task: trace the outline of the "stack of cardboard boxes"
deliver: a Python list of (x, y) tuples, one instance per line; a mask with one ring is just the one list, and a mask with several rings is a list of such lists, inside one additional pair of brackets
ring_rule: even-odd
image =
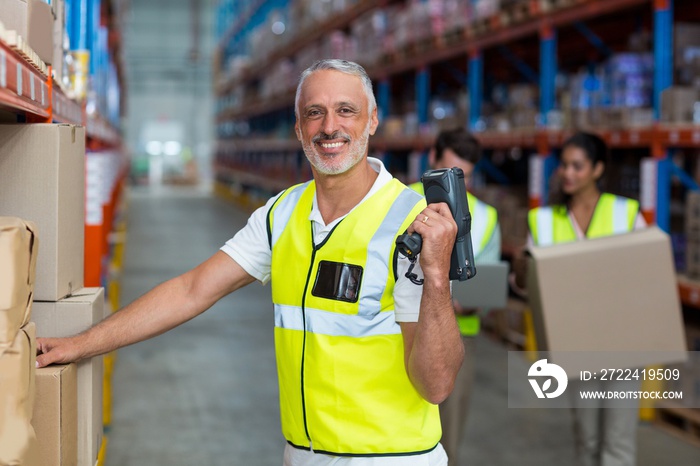
[[(36, 263), (36, 279), (30, 323), (30, 333), (36, 332), (36, 337), (61, 337), (73, 335), (88, 328), (103, 318), (104, 298), (103, 288), (83, 288), (85, 209), (85, 131), (83, 127), (60, 124), (24, 124), (20, 125), (0, 125), (0, 215), (20, 217), (36, 224), (37, 235), (41, 238), (41, 246)], [(39, 462), (42, 466), (63, 465), (95, 466), (102, 439), (102, 357), (83, 361), (74, 366), (53, 366), (36, 371), (36, 399), (33, 423), (37, 436)]]
[(698, 92), (700, 88), (700, 79), (698, 78), (700, 69), (700, 26), (693, 23), (675, 23), (674, 28), (674, 85), (663, 91), (661, 95), (661, 121), (668, 123), (692, 123), (696, 124), (700, 123), (700, 96)]
[(38, 242), (35, 233), (36, 227), (30, 223), (14, 217), (0, 217), (0, 465), (38, 465), (36, 454), (36, 440), (31, 422), (34, 403), (36, 338), (34, 324), (29, 321), (31, 310)]

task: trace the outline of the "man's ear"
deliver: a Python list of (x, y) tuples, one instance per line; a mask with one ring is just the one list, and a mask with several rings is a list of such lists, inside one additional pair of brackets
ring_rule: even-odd
[(370, 118), (370, 122), (369, 133), (370, 135), (374, 135), (379, 124), (377, 107), (375, 105), (375, 107), (371, 113)]
[(296, 136), (299, 141), (302, 141), (301, 132), (299, 126), (298, 118), (295, 122), (294, 128)]

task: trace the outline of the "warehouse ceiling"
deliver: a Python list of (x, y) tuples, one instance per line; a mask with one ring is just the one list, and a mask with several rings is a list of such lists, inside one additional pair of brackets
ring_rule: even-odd
[(214, 41), (211, 25), (215, 0), (150, 0), (146, 2), (131, 2), (124, 26), (125, 59), (130, 92), (133, 92), (144, 86), (153, 92), (153, 87), (175, 83), (179, 86), (203, 86), (210, 87), (210, 62)]
[(216, 0), (151, 0), (129, 2), (123, 22), (123, 51), (128, 102), (124, 125), (126, 140), (134, 157), (143, 156), (147, 142), (146, 128), (157, 126), (185, 128), (178, 142), (201, 161), (202, 171), (206, 171), (213, 139), (213, 127), (211, 59), (214, 48), (213, 21)]

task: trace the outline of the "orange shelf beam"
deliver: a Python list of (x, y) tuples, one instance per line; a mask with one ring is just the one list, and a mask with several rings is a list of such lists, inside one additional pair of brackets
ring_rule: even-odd
[(30, 118), (48, 119), (51, 115), (50, 110), (50, 93), (46, 76), (42, 74), (7, 44), (0, 40), (0, 106), (13, 111), (18, 111)]

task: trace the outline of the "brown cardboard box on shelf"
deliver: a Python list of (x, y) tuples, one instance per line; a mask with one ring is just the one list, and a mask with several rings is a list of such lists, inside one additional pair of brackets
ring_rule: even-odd
[(698, 91), (694, 87), (684, 86), (672, 86), (661, 92), (661, 121), (673, 123), (689, 123), (693, 122), (693, 117), (694, 105), (698, 99)]
[(38, 239), (35, 233), (36, 227), (31, 223), (15, 217), (0, 217), (0, 358), (7, 347), (13, 343), (19, 329), (29, 321), (30, 317), (35, 276), (36, 263), (38, 250)]
[(18, 332), (13, 343), (0, 358), (0, 419), (2, 426), (0, 433), (0, 465), (40, 466), (36, 457), (36, 439), (31, 423), (35, 393), (35, 374), (36, 344), (35, 327), (33, 323), (28, 323)]
[(23, 124), (19, 125), (0, 125), (0, 215), (19, 217), (36, 223), (38, 235), (41, 239), (41, 252), (37, 259), (34, 301), (56, 301), (83, 287), (84, 258), (85, 186), (85, 131), (83, 127), (61, 124)]
[(0, 21), (3, 25), (5, 29), (15, 31), (25, 39), (27, 36), (28, 5), (26, 0), (0, 0)]
[(613, 367), (627, 368), (683, 361), (686, 356), (686, 346), (678, 288), (669, 236), (655, 227), (629, 233), (544, 247), (531, 247), (528, 275), (528, 294), (533, 313), (538, 350), (556, 352), (596, 352), (606, 358), (613, 352), (625, 352), (626, 358)]
[(36, 393), (34, 411), (32, 421), (37, 440), (37, 447), (41, 465), (48, 466), (71, 466), (77, 464), (77, 371), (75, 363), (65, 365), (54, 365), (42, 368), (36, 370)]
[(693, 60), (700, 50), (700, 26), (696, 23), (688, 23), (676, 22), (674, 25), (674, 58), (676, 69)]
[(700, 241), (694, 240), (688, 240), (686, 243), (686, 267), (685, 274), (690, 278), (695, 280), (700, 279)]
[(610, 128), (622, 129), (641, 128), (646, 128), (654, 124), (653, 109), (644, 107), (622, 107), (620, 108), (610, 108), (605, 110), (605, 124)]
[[(104, 318), (104, 290), (100, 288), (84, 288), (75, 292), (71, 297), (55, 302), (35, 302), (32, 314), (32, 321), (36, 323), (38, 337), (64, 337), (74, 335), (85, 330)], [(77, 366), (78, 420), (78, 466), (94, 466), (99, 450), (102, 438), (102, 403), (103, 363), (102, 357), (95, 357), (91, 359), (79, 362)]]
[(27, 31), (27, 43), (31, 48), (47, 65), (51, 65), (53, 60), (54, 38), (54, 14), (51, 5), (42, 0), (28, 0)]

